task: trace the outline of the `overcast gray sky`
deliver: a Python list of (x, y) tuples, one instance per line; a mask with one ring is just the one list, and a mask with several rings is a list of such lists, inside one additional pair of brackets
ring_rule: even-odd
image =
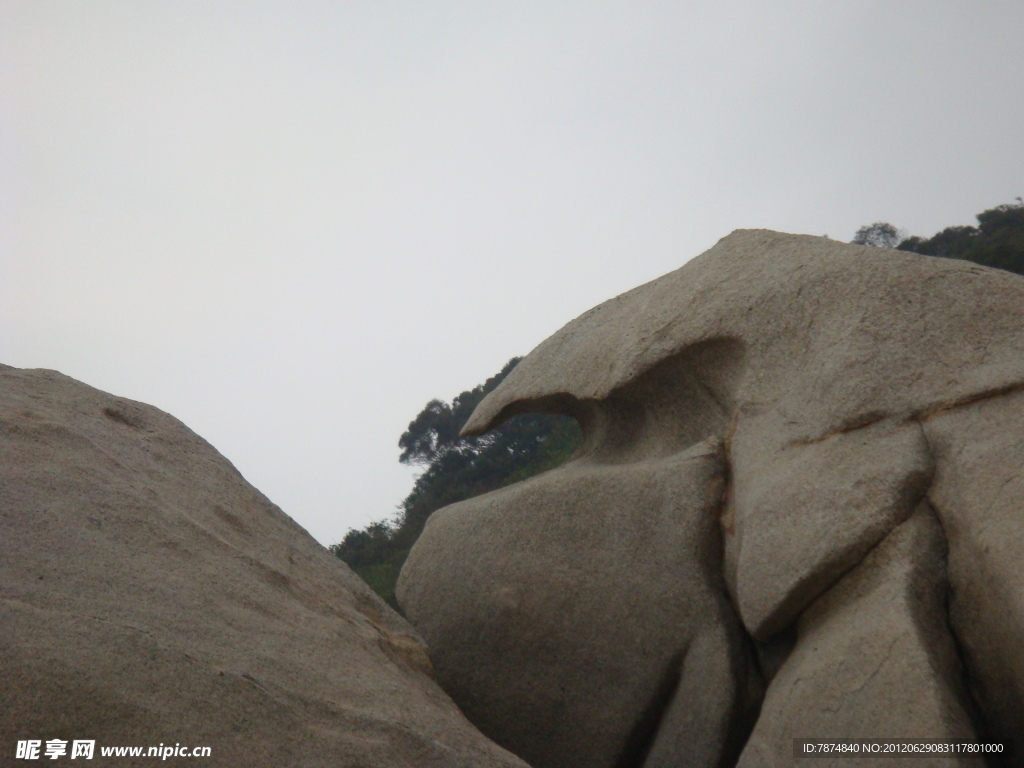
[(737, 227), (761, 227), (849, 239), (860, 225), (883, 219), (925, 236), (1024, 193), (1024, 4), (1018, 0), (767, 2), (448, 1), (420, 2), (0, 0), (0, 363), (57, 369), (88, 384), (168, 410), (215, 445), (246, 477), (325, 544), (392, 512), (411, 487), (412, 472), (398, 464), (397, 438), (426, 402), (470, 389), (594, 304), (678, 267)]

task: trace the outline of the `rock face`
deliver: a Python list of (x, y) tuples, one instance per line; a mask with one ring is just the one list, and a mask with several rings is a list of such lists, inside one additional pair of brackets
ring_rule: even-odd
[[(774, 677), (756, 727), (744, 751), (744, 765), (776, 765), (776, 756), (791, 752), (793, 741), (814, 734), (838, 738), (863, 738), (872, 733), (889, 739), (940, 738), (974, 741), (976, 737), (962, 672), (944, 612), (947, 589), (942, 531), (932, 511), (925, 502), (909, 519), (899, 525), (857, 565), (800, 615), (797, 626), (798, 643)], [(931, 756), (928, 766), (971, 765), (961, 756)], [(884, 764), (918, 765), (920, 758), (891, 759)]]
[[(409, 571), (418, 577), (402, 581), (402, 602), (412, 608), (424, 634), (440, 638), (433, 660), (453, 697), (484, 731), (534, 765), (582, 766), (633, 765), (649, 751), (657, 722), (645, 713), (678, 709), (679, 717), (660, 718), (659, 751), (683, 743), (697, 765), (709, 764), (735, 733), (749, 726), (751, 698), (746, 690), (753, 661), (722, 586), (720, 540), (714, 513), (721, 494), (722, 455), (720, 445), (703, 443), (663, 460), (628, 465), (584, 466), (569, 473), (553, 473), (449, 508), (444, 517), (445, 535), (432, 543), (429, 560), (413, 560)], [(434, 600), (447, 592), (449, 601)]]
[[(792, 758), (794, 737), (931, 737), (1002, 740), (1014, 766), (1024, 763), (1024, 461), (1024, 279), (972, 264), (765, 231), (738, 231), (678, 270), (594, 308), (541, 344), (480, 404), (465, 430), (476, 435), (519, 413), (538, 411), (574, 415), (583, 427), (584, 443), (574, 460), (547, 474), (435, 513), (409, 558), (398, 585), (398, 600), (428, 642), (440, 681), (483, 731), (536, 766), (768, 766), (813, 764)], [(981, 764), (959, 757), (940, 764)]]
[(0, 612), (0, 743), (10, 763), (17, 739), (89, 739), (99, 746), (203, 745), (211, 748), (210, 766), (445, 766), (524, 768), (526, 764), (494, 745), (473, 728), (431, 678), (430, 665), (418, 635), (341, 563), (249, 484), (212, 447), (172, 417), (152, 407), (107, 395), (55, 372), (0, 367)]

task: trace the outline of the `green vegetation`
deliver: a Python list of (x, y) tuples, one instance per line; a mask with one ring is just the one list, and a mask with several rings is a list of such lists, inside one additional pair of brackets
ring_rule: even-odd
[(894, 249), (904, 238), (904, 234), (892, 224), (885, 222), (876, 222), (870, 225), (865, 225), (858, 230), (851, 242), (855, 244)]
[(1004, 204), (977, 214), (978, 226), (951, 226), (928, 238), (914, 236), (905, 239), (897, 228), (885, 222), (879, 222), (860, 228), (854, 238), (855, 243), (892, 248), (927, 255), (967, 260), (986, 266), (1002, 269), (1024, 275), (1024, 200), (1018, 197), (1015, 203)]
[(397, 608), (394, 589), (402, 565), (430, 515), (439, 508), (488, 492), (543, 472), (563, 462), (575, 451), (582, 438), (576, 420), (563, 416), (529, 414), (515, 417), (481, 437), (461, 438), (459, 432), (483, 397), (497, 387), (521, 359), (514, 358), (497, 374), (473, 389), (460, 394), (449, 403), (432, 399), (409, 426), (399, 441), (401, 462), (424, 468), (394, 520), (376, 522), (361, 530), (351, 529), (341, 543), (330, 548), (392, 606)]

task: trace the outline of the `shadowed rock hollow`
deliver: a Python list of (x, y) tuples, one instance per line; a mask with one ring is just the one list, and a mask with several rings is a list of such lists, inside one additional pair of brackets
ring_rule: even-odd
[(96, 739), (96, 764), (126, 764), (125, 759), (100, 760), (99, 746), (178, 744), (210, 746), (213, 755), (203, 763), (219, 766), (322, 766), (360, 768), (405, 766), (525, 768), (525, 764), (479, 735), (432, 679), (424, 647), (415, 632), (344, 565), (248, 483), (220, 454), (176, 419), (152, 407), (111, 396), (52, 371), (0, 368), (0, 700), (0, 748), (11, 765), (17, 739)]
[[(1016, 275), (959, 262), (766, 231), (737, 231), (677, 271), (604, 303), (568, 324), (526, 357), (478, 407), (465, 430), (478, 435), (517, 413), (540, 411), (574, 415), (584, 431), (584, 446), (570, 462), (546, 474), (442, 510), (432, 517), (401, 573), (397, 598), (427, 641), (440, 682), (482, 731), (538, 768), (812, 765), (793, 758), (793, 738), (948, 738), (1004, 741), (1009, 765), (1024, 766), (1024, 280)], [(928, 765), (982, 765), (979, 757), (930, 757)], [(877, 765), (877, 759), (846, 759), (842, 766)]]

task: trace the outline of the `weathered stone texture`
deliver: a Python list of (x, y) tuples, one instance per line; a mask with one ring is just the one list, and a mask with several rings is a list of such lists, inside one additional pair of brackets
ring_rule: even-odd
[(430, 677), (430, 664), (418, 635), (341, 563), (247, 482), (217, 451), (171, 416), (149, 406), (111, 396), (55, 372), (0, 367), (0, 701), (0, 745), (11, 760), (17, 739), (92, 739), (105, 746), (179, 744), (210, 746), (213, 766), (349, 766), (353, 768), (408, 766), (523, 768), (523, 763), (480, 736)]
[[(922, 758), (869, 755), (818, 760), (792, 760), (792, 740), (812, 737), (910, 739), (922, 737), (976, 741), (963, 675), (945, 616), (946, 593), (945, 546), (939, 524), (927, 504), (922, 504), (909, 520), (899, 525), (851, 571), (801, 615), (797, 625), (798, 638), (795, 648), (772, 681), (756, 727), (739, 762), (740, 768), (763, 766), (817, 765), (870, 766), (918, 766)], [(928, 759), (928, 766), (984, 765), (978, 758), (935, 756)]]
[(720, 447), (703, 443), (667, 459), (627, 465), (585, 465), (563, 474), (550, 474), (445, 509), (431, 518), (399, 581), (399, 597), (425, 635), (439, 639), (432, 655), (440, 679), (480, 729), (536, 766), (608, 768), (637, 761), (649, 747), (657, 719), (683, 679), (677, 696), (686, 706), (669, 707), (658, 735), (674, 744), (687, 743), (694, 765), (705, 765), (742, 723), (751, 658), (721, 584), (716, 509), (723, 486)]
[[(733, 765), (744, 745), (743, 765), (793, 765), (792, 736), (973, 736), (1012, 743), (1008, 765), (1024, 762), (1024, 464), (1024, 280), (1015, 275), (961, 262), (837, 243), (825, 238), (740, 230), (674, 272), (584, 313), (537, 347), (476, 409), (465, 432), (479, 434), (518, 412), (541, 411), (571, 414), (581, 423), (585, 442), (575, 459), (543, 476), (435, 514), (402, 573), (398, 598), (428, 641), (441, 681), (484, 731), (539, 766)], [(722, 445), (713, 476), (722, 487), (717, 504), (708, 504), (708, 469), (692, 452)], [(683, 659), (678, 681), (665, 675), (667, 658)], [(742, 714), (762, 704), (752, 737)], [(702, 684), (692, 672), (702, 664), (715, 671)], [(627, 733), (644, 734), (627, 753), (621, 750)]]

